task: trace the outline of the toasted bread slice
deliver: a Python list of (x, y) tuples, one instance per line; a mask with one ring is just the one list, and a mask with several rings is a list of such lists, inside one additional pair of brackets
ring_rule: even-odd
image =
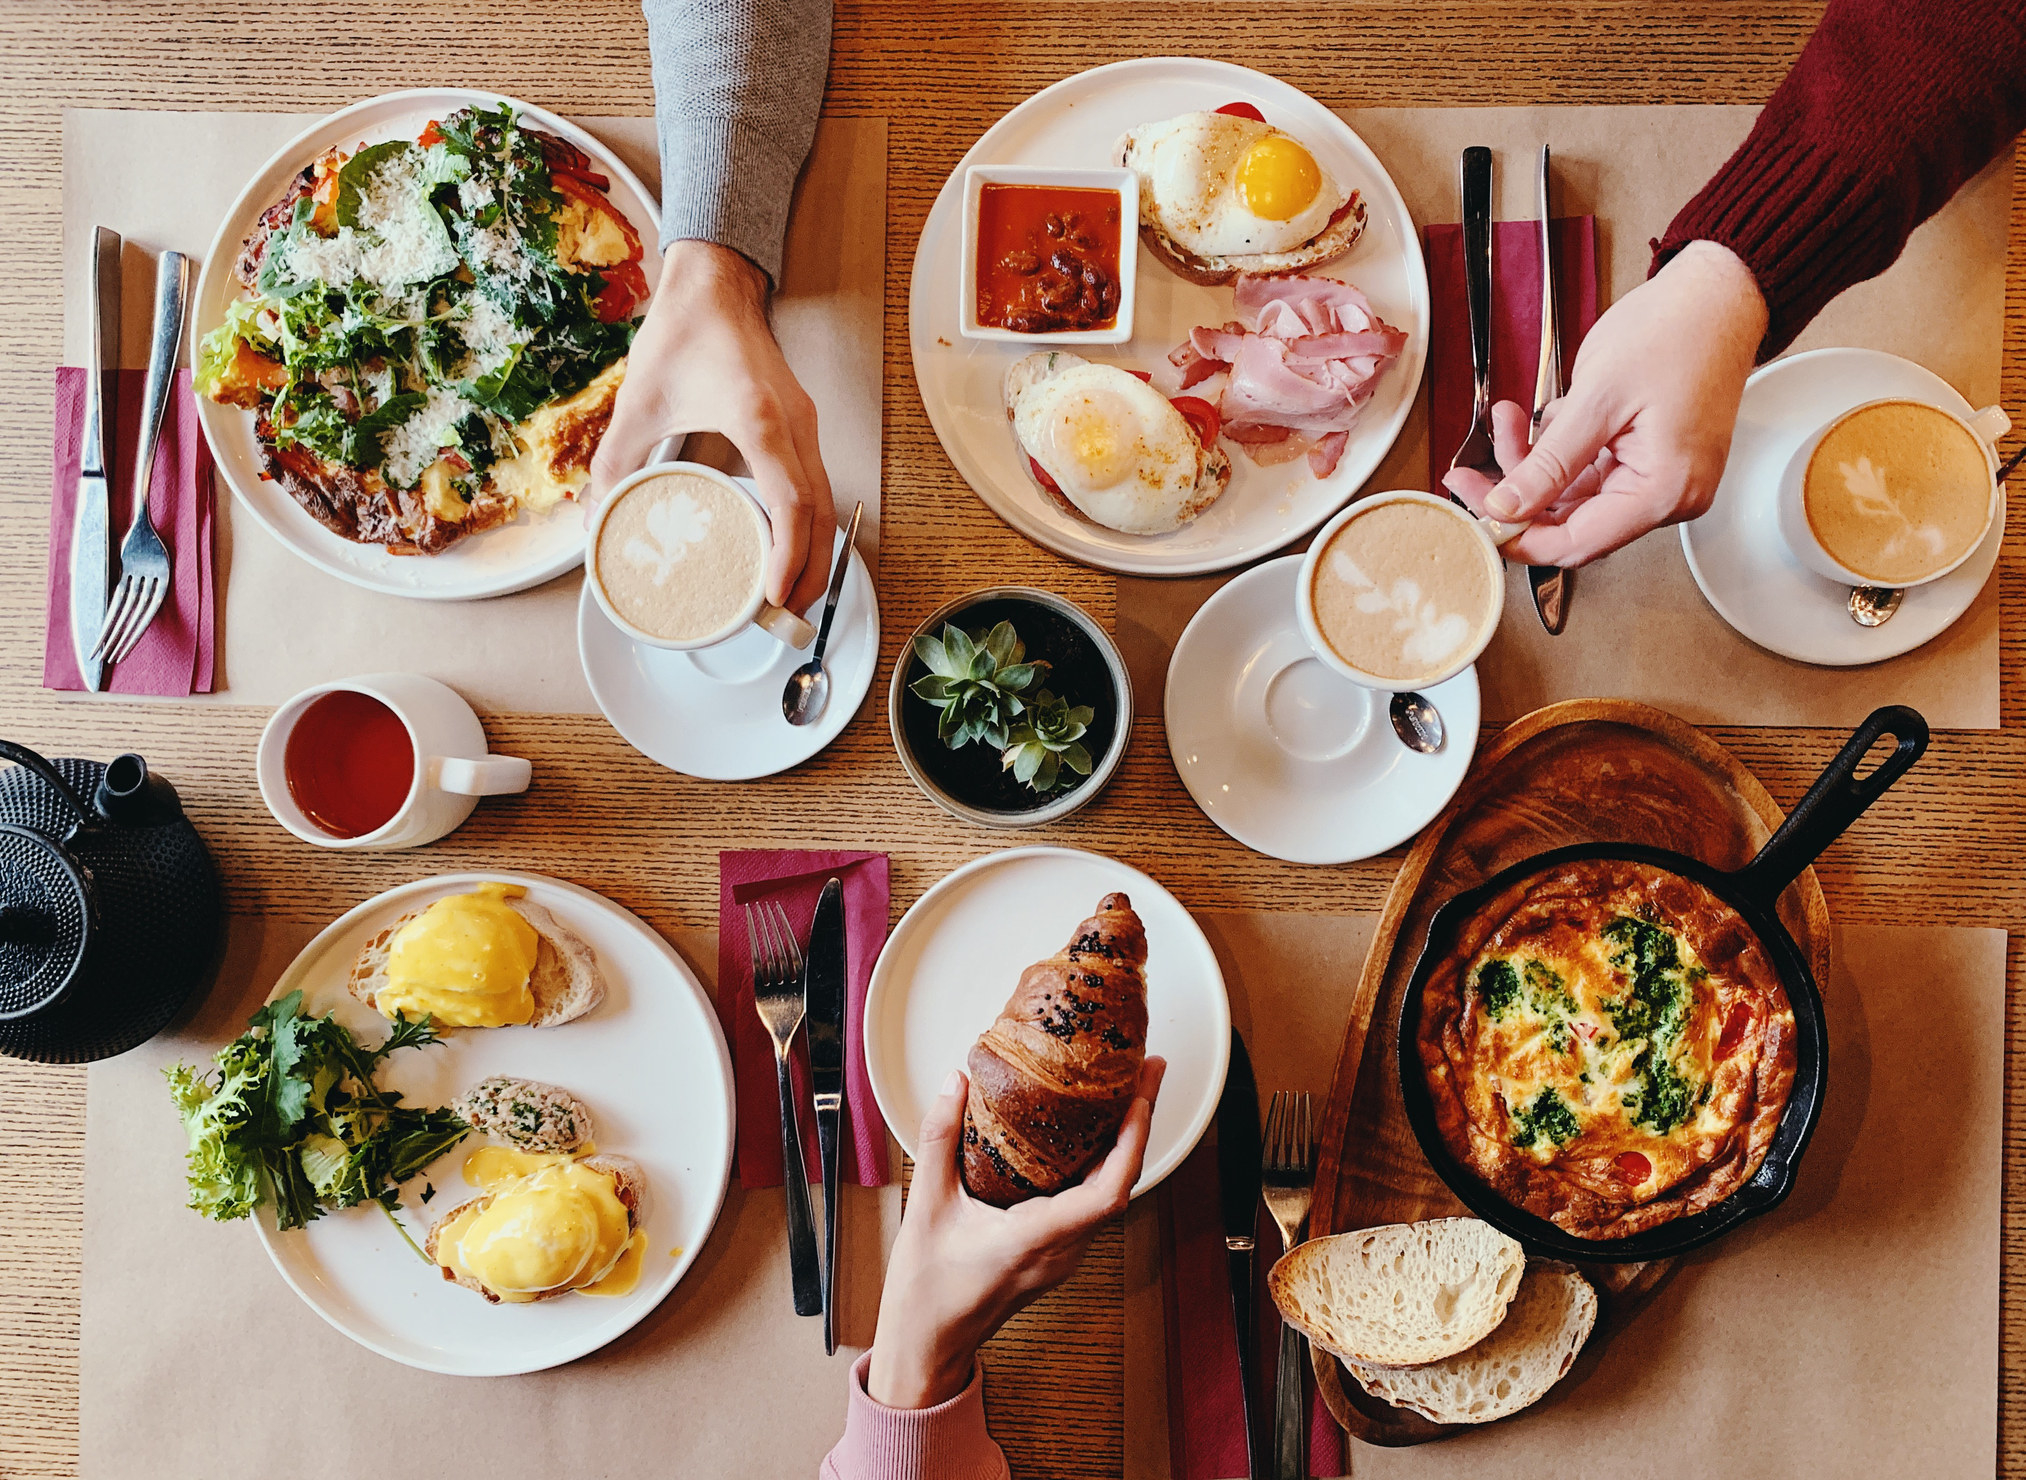
[(1275, 275), (1306, 271), (1345, 256), (1361, 237), (1367, 223), (1368, 209), (1359, 193), (1352, 192), (1348, 210), (1309, 241), (1289, 252), (1200, 257), (1172, 241), (1158, 226), (1143, 220), (1139, 229), (1141, 239), (1151, 253), (1178, 276), (1204, 287), (1231, 284), (1239, 274)]
[[(606, 1153), (581, 1159), (578, 1164), (594, 1170), (608, 1172), (614, 1176), (617, 1196), (628, 1212), (628, 1235), (638, 1230), (646, 1219), (646, 1182), (643, 1169), (630, 1158)], [(467, 1211), (481, 1211), (492, 1202), (494, 1194), (488, 1192), (447, 1211), (430, 1226), (424, 1241), (424, 1252), (432, 1262), (437, 1262), (437, 1251), (442, 1230), (454, 1219)], [(474, 1278), (459, 1275), (438, 1263), (443, 1278), (479, 1294), (490, 1303), (502, 1303), (501, 1298)], [(536, 1295), (536, 1301), (570, 1293), (566, 1288)]]
[(1369, 1394), (1443, 1424), (1487, 1423), (1522, 1411), (1545, 1395), (1569, 1370), (1594, 1327), (1599, 1305), (1595, 1291), (1579, 1273), (1565, 1265), (1537, 1262), (1528, 1266), (1502, 1322), (1478, 1344), (1457, 1355), (1415, 1368), (1388, 1368), (1345, 1364)]
[[(525, 898), (513, 898), (505, 902), (531, 924), (541, 939), (529, 985), (535, 1004), (531, 1027), (557, 1026), (588, 1014), (602, 999), (606, 988), (591, 947), (559, 921), (548, 909)], [(354, 962), (346, 985), (355, 998), (377, 1011), (376, 992), (384, 982), (393, 936), (419, 913), (407, 914), (369, 941)]]
[(1283, 1317), (1320, 1346), (1350, 1362), (1376, 1367), (1407, 1367), (1441, 1360), (1471, 1348), (1498, 1327), (1519, 1285), (1525, 1261), (1520, 1243), (1477, 1219), (1447, 1218), (1412, 1224), (1395, 1224), (1324, 1237), (1301, 1244), (1277, 1262), (1269, 1274), (1269, 1290)]

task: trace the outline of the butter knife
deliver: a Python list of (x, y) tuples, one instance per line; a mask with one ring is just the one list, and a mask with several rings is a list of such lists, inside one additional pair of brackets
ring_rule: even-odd
[[(1538, 440), (1546, 407), (1563, 394), (1563, 372), (1553, 253), (1549, 147), (1543, 144), (1539, 157), (1538, 188), (1538, 225), (1542, 282), (1542, 310), (1539, 363), (1532, 413), (1531, 440)], [(1572, 572), (1553, 566), (1528, 566), (1528, 575), (1535, 608), (1546, 632), (1558, 636), (1565, 628), (1573, 578)]]
[(91, 321), (93, 359), (88, 371), (82, 455), (75, 496), (70, 562), (70, 618), (72, 646), (86, 691), (102, 691), (105, 660), (93, 654), (104, 621), (111, 582), (111, 523), (108, 488), (114, 470), (117, 390), (120, 353), (122, 237), (100, 226), (94, 232)]
[(1218, 1156), (1221, 1204), (1240, 1373), (1249, 1475), (1255, 1480), (1264, 1474), (1264, 1460), (1253, 1410), (1255, 1325), (1253, 1314), (1255, 1229), (1262, 1185), (1262, 1150), (1258, 1100), (1253, 1072), (1242, 1037), (1232, 1030), (1230, 1061), (1218, 1109)]
[(837, 1347), (836, 1314), (840, 1130), (844, 1101), (844, 1031), (847, 959), (841, 881), (834, 877), (824, 883), (810, 927), (804, 978), (805, 1025), (818, 1136), (824, 1196), (822, 1299), (825, 1352), (832, 1355)]

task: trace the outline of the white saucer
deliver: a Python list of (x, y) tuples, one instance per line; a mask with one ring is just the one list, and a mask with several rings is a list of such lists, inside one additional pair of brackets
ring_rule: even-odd
[(1778, 359), (1755, 372), (1747, 382), (1726, 468), (1709, 513), (1681, 527), (1682, 545), (1690, 571), (1712, 608), (1742, 635), (1779, 656), (1826, 667), (1862, 665), (1896, 657), (1929, 642), (1955, 622), (1974, 601), (1995, 566), (2005, 527), (2004, 503), (1985, 541), (1960, 568), (1939, 580), (1906, 590), (1899, 612), (1882, 627), (1864, 628), (1851, 619), (1847, 607), (1850, 588), (1816, 575), (1794, 560), (1776, 529), (1775, 511), (1781, 474), (1803, 439), (1829, 419), (1865, 401), (1893, 397), (1919, 401), (1968, 416), (1975, 410), (1944, 380), (1913, 362), (1876, 350), (1832, 347)]
[[(586, 584), (580, 595), (577, 627), (580, 657), (595, 701), (616, 730), (638, 750), (672, 770), (710, 780), (744, 780), (774, 774), (812, 758), (837, 736), (856, 713), (870, 687), (878, 659), (880, 622), (876, 591), (863, 559), (854, 550), (825, 655), (832, 682), (828, 708), (817, 724), (791, 726), (782, 715), (781, 698), (788, 677), (809, 658), (809, 652), (792, 650), (756, 627), (714, 648), (691, 653), (637, 645), (610, 623)], [(820, 622), (820, 605), (807, 615)]]
[(868, 1079), (887, 1125), (909, 1156), (915, 1155), (920, 1121), (950, 1071), (963, 1066), (970, 1048), (1011, 996), (1026, 965), (1053, 956), (1108, 892), (1124, 891), (1144, 923), (1148, 944), (1148, 1053), (1165, 1057), (1168, 1067), (1151, 1125), (1144, 1165), (1134, 1197), (1155, 1186), (1192, 1152), (1216, 1111), (1228, 1065), (1231, 1035), (1228, 996), (1215, 953), (1191, 914), (1168, 890), (1136, 868), (1102, 855), (1071, 848), (1036, 846), (997, 851), (956, 869), (918, 898), (896, 925), (875, 966), (865, 1002), (863, 1039)]
[(1176, 769), (1196, 803), (1220, 828), (1255, 851), (1296, 863), (1335, 864), (1376, 856), (1410, 838), (1438, 814), (1461, 784), (1478, 739), (1481, 701), (1474, 667), (1424, 692), (1445, 721), (1446, 743), (1432, 756), (1410, 751), (1394, 733), (1387, 710), (1389, 696), (1343, 679), (1316, 659), (1296, 620), (1296, 587), (1303, 556), (1292, 555), (1257, 566), (1220, 589), (1194, 616), (1175, 647), (1167, 675), (1165, 709), (1169, 747)]

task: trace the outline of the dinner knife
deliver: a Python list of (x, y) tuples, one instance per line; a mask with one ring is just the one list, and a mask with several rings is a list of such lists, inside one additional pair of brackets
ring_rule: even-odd
[[(1539, 364), (1533, 405), (1530, 441), (1538, 439), (1547, 407), (1563, 394), (1563, 372), (1553, 253), (1549, 146), (1541, 146), (1538, 173), (1538, 227), (1542, 283), (1542, 299)], [(1535, 608), (1546, 632), (1559, 636), (1566, 624), (1573, 574), (1556, 566), (1528, 566), (1528, 575)]]
[(1252, 1067), (1241, 1035), (1233, 1029), (1229, 1064), (1218, 1111), (1218, 1156), (1221, 1204), (1240, 1371), (1249, 1476), (1256, 1480), (1264, 1474), (1264, 1459), (1253, 1411), (1255, 1326), (1252, 1307), (1254, 1284), (1254, 1238), (1261, 1193), (1262, 1146), (1257, 1094)]
[(844, 1104), (844, 1026), (846, 991), (846, 936), (840, 879), (833, 877), (826, 881), (815, 908), (807, 947), (804, 980), (805, 1019), (824, 1193), (824, 1238), (821, 1282), (825, 1352), (832, 1355), (836, 1348), (836, 1276), (841, 1118)]
[(112, 548), (109, 485), (114, 469), (117, 386), (120, 352), (122, 237), (107, 228), (97, 227), (94, 238), (91, 320), (93, 357), (87, 378), (85, 423), (75, 500), (70, 562), (70, 618), (72, 645), (85, 690), (98, 693), (103, 687), (104, 658), (93, 654), (104, 620), (110, 588)]

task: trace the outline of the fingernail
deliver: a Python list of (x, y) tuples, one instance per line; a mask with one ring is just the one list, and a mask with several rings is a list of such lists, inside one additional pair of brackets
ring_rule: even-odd
[(1509, 519), (1518, 513), (1519, 504), (1517, 496), (1513, 494), (1501, 484), (1487, 496), (1485, 501), (1488, 512), (1501, 519)]
[(940, 1093), (941, 1097), (948, 1097), (956, 1095), (962, 1087), (962, 1077), (958, 1071), (952, 1070), (947, 1077), (942, 1086)]

